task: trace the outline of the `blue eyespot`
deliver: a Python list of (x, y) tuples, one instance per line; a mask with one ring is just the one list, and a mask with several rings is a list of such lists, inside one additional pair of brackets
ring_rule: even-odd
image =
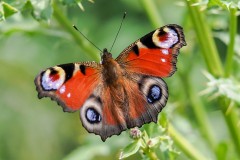
[(161, 88), (159, 86), (155, 85), (151, 86), (150, 88), (147, 96), (147, 100), (149, 103), (153, 103), (159, 100), (160, 100), (160, 99), (162, 95)]
[(92, 124), (97, 123), (99, 123), (101, 120), (101, 115), (93, 108), (88, 108), (86, 111), (86, 115), (85, 115), (88, 122)]

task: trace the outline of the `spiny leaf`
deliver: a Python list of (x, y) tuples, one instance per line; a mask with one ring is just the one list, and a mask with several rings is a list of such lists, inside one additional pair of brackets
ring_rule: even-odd
[(21, 10), (22, 14), (25, 15), (29, 13), (31, 13), (32, 14), (34, 9), (31, 2), (30, 1), (26, 1), (24, 5)]
[(239, 99), (240, 91), (240, 83), (236, 81), (232, 78), (221, 78), (217, 79), (213, 77), (210, 73), (206, 72), (204, 72), (204, 74), (209, 80), (209, 82), (207, 84), (208, 88), (200, 93), (203, 94), (210, 94), (211, 96), (211, 98), (216, 98), (220, 96), (224, 96), (227, 97), (232, 100), (240, 104), (240, 97)]
[(42, 1), (36, 0), (31, 0), (31, 3), (34, 9), (33, 12), (33, 16), (36, 20), (41, 21), (41, 20), (50, 21), (51, 15), (52, 17), (53, 10), (51, 5), (51, 1), (49, 0), (40, 0)]
[(2, 2), (3, 12), (3, 14), (5, 18), (9, 17), (18, 12), (18, 9), (17, 9), (9, 4), (5, 2)]
[(237, 4), (233, 1), (229, 1), (215, 0), (209, 0), (208, 5), (208, 7), (218, 6), (225, 10), (228, 10), (229, 12), (230, 8), (237, 8)]

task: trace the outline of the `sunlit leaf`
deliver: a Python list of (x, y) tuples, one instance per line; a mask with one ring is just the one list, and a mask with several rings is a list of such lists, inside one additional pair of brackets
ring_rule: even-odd
[(168, 155), (169, 158), (167, 159), (174, 160), (181, 154), (181, 153), (175, 149), (171, 149), (173, 150), (169, 150)]
[(159, 116), (158, 122), (160, 126), (161, 125), (162, 128), (166, 128), (168, 124), (167, 114), (163, 113)]
[(237, 81), (231, 78), (220, 78), (218, 79), (213, 77), (210, 73), (204, 72), (204, 75), (208, 78), (209, 82), (207, 82), (207, 89), (206, 89), (200, 93), (202, 94), (206, 94), (211, 95), (210, 98), (216, 98), (220, 96), (224, 96), (227, 97), (232, 100), (240, 104), (240, 97), (239, 99), (240, 91), (240, 83)]
[(4, 19), (4, 15), (2, 11), (0, 9), (0, 21), (3, 21)]
[(50, 1), (51, 2), (50, 0), (40, 0), (42, 1), (36, 0), (31, 0), (31, 3), (34, 9), (33, 12), (33, 16), (36, 20), (41, 21), (41, 20), (50, 21), (50, 19), (52, 15), (53, 10), (52, 9)]
[(154, 147), (160, 143), (161, 143), (161, 136), (159, 136), (157, 137), (151, 138), (148, 143), (148, 144), (150, 148)]
[(208, 8), (209, 7), (217, 6), (220, 7), (225, 10), (229, 10), (231, 8), (237, 8), (237, 4), (233, 1), (229, 1), (217, 0), (209, 0), (208, 4)]
[(138, 153), (138, 151), (142, 145), (142, 139), (137, 139), (139, 140), (136, 140), (132, 143), (131, 143), (123, 149), (123, 150), (120, 155), (119, 159), (123, 159), (128, 157), (136, 153), (137, 151)]
[(223, 2), (220, 0), (209, 0), (208, 5), (208, 7), (218, 6), (226, 10), (229, 10), (229, 7), (231, 3)]
[(18, 10), (14, 7), (7, 3), (3, 2), (2, 5), (4, 16), (5, 18), (9, 17), (18, 12)]

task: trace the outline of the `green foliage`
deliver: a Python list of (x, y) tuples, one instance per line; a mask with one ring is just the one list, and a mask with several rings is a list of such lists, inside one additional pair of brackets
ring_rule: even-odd
[[(123, 159), (133, 155), (138, 152), (141, 153), (142, 158), (145, 159), (158, 159), (156, 154), (157, 154), (159, 150), (161, 151), (160, 155), (162, 159), (175, 159), (180, 153), (174, 149), (173, 144), (173, 142), (170, 136), (166, 134), (166, 129), (161, 127), (163, 126), (159, 124), (159, 125), (154, 127), (154, 130), (150, 131), (153, 132), (148, 134), (145, 129), (142, 133), (138, 128), (136, 128), (130, 129), (130, 136), (132, 137), (133, 141), (124, 148), (120, 155), (119, 159)], [(153, 137), (149, 137), (149, 134), (154, 134), (157, 136)], [(166, 119), (165, 122), (163, 123), (166, 123)]]
[[(84, 159), (154, 159), (168, 159), (172, 160), (179, 159), (216, 159), (220, 160), (231, 159), (240, 159), (240, 136), (239, 132), (240, 114), (240, 77), (239, 20), (240, 0), (210, 0), (206, 1), (188, 0), (133, 0), (109, 1), (105, 0), (99, 1), (73, 0), (22, 0), (18, 1), (10, 0), (0, 1), (0, 61), (1, 65), (0, 72), (0, 159), (63, 159), (67, 160)], [(51, 107), (57, 104), (49, 100), (38, 100), (33, 82), (34, 78), (41, 69), (58, 64), (80, 61), (93, 60), (99, 60), (99, 52), (77, 32), (73, 29), (72, 24), (76, 25), (84, 34), (98, 46), (110, 47), (124, 11), (128, 14), (113, 50), (114, 57), (131, 43), (151, 30), (168, 23), (175, 23), (183, 26), (186, 37), (187, 46), (181, 49), (177, 64), (178, 70), (172, 78), (166, 79), (170, 94), (168, 104), (159, 115), (158, 124), (146, 124), (141, 129), (135, 128), (125, 132), (120, 135), (109, 138), (106, 142), (102, 142), (98, 136), (86, 133), (80, 124), (78, 114), (64, 114), (59, 107)]]
[(2, 7), (2, 11), (0, 12), (1, 16), (0, 15), (0, 20), (4, 20), (2, 19), (7, 18), (18, 12), (18, 10), (12, 6), (7, 3), (3, 2), (1, 3)]
[(240, 100), (239, 96), (240, 90), (240, 83), (234, 79), (230, 77), (231, 78), (219, 78), (217, 79), (210, 74), (209, 73), (205, 73), (205, 75), (208, 79), (209, 81), (207, 84), (207, 88), (201, 93), (204, 95), (209, 95), (211, 99), (222, 97), (226, 97), (231, 100), (235, 102), (236, 103), (240, 104)]
[(208, 7), (217, 6), (217, 7), (221, 7), (221, 8), (229, 11), (231, 8), (238, 8), (240, 9), (237, 3), (239, 3), (239, 1), (228, 1), (214, 0), (209, 0), (208, 5)]

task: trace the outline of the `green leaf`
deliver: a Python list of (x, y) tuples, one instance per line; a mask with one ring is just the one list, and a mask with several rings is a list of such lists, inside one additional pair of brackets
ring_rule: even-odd
[(229, 12), (230, 8), (237, 8), (237, 4), (236, 3), (232, 1), (228, 1), (214, 0), (209, 0), (208, 5), (207, 3), (208, 7), (210, 7), (217, 6), (223, 8), (221, 9), (228, 10)]
[(31, 0), (31, 3), (34, 9), (33, 12), (33, 16), (36, 20), (41, 21), (41, 20), (50, 21), (51, 15), (52, 17), (53, 10), (51, 5), (51, 1), (49, 0), (40, 0), (42, 1), (36, 0)]
[(212, 7), (217, 6), (222, 8), (226, 10), (229, 10), (229, 4), (225, 4), (225, 3), (219, 0), (209, 0), (208, 5), (207, 3), (208, 7)]
[(155, 137), (150, 139), (148, 142), (148, 144), (149, 148), (153, 148), (154, 147), (160, 143), (161, 143), (161, 137), (160, 139), (161, 136), (157, 137)]
[(18, 10), (14, 7), (8, 4), (9, 3), (2, 2), (3, 12), (5, 18), (9, 17), (18, 12)]
[(208, 88), (201, 92), (201, 94), (210, 94), (212, 99), (215, 98), (222, 96), (224, 96), (240, 104), (240, 97), (239, 99), (240, 91), (240, 83), (237, 81), (231, 78), (221, 78), (217, 79), (213, 77), (210, 73), (204, 72), (204, 74), (209, 80), (209, 82), (207, 84)]
[[(170, 137), (166, 135), (162, 136), (158, 136), (150, 139), (148, 143), (148, 146), (151, 148), (156, 146), (164, 141), (168, 142), (168, 145), (166, 148), (170, 148), (171, 147), (168, 147), (172, 145), (172, 141)], [(170, 143), (169, 142), (171, 141), (171, 145), (169, 145)]]
[(174, 149), (173, 150), (169, 150), (168, 155), (169, 158), (167, 159), (173, 160), (177, 159), (177, 158), (181, 153), (178, 151)]
[(4, 14), (0, 9), (0, 21), (3, 21), (4, 19)]
[(128, 157), (136, 153), (137, 151), (138, 153), (138, 151), (142, 145), (142, 139), (139, 139), (135, 141), (124, 148), (120, 155), (119, 159), (127, 158)]
[(22, 8), (21, 11), (23, 15), (26, 15), (30, 13), (32, 14), (34, 9), (30, 1), (26, 1), (26, 2)]
[(159, 117), (158, 122), (159, 126), (160, 124), (162, 128), (167, 128), (168, 122), (167, 114), (166, 113), (162, 113)]

